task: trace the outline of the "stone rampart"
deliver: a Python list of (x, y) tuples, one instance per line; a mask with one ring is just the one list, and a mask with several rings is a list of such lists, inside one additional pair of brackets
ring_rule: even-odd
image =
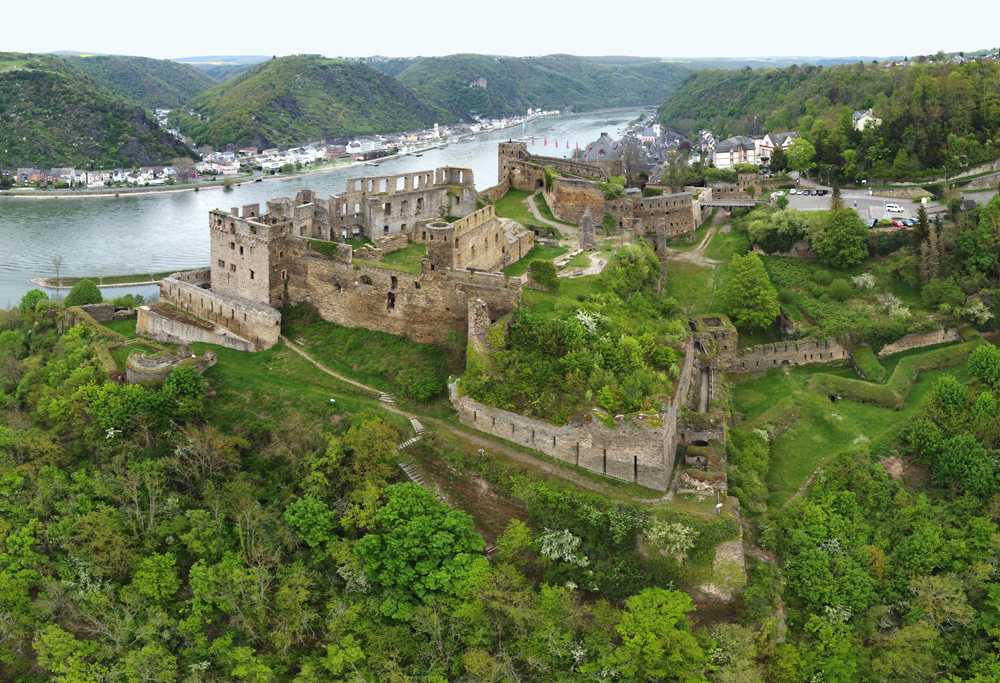
[(204, 325), (185, 316), (172, 315), (169, 310), (161, 306), (143, 306), (138, 309), (137, 334), (162, 342), (175, 344), (201, 342), (213, 344), (241, 351), (253, 351), (258, 350), (252, 342), (218, 325)]
[[(239, 297), (221, 294), (193, 283), (201, 276), (201, 270), (192, 273), (171, 275), (160, 282), (160, 299), (202, 320), (224, 328), (231, 334), (250, 343), (254, 350), (266, 349), (276, 344), (280, 336), (280, 312), (270, 306)], [(188, 341), (208, 341), (208, 339), (186, 339), (178, 334), (180, 339)], [(181, 327), (164, 324), (159, 327), (172, 327), (179, 331)], [(184, 322), (177, 319), (178, 326)]]
[[(677, 422), (679, 404), (689, 389), (694, 365), (693, 345), (689, 342), (686, 346), (681, 375), (672, 400), (659, 415), (635, 417), (632, 421), (619, 420), (613, 428), (592, 416), (580, 423), (559, 426), (537, 419), (482, 404), (461, 393), (457, 380), (450, 385), (450, 398), (463, 424), (538, 451), (567, 463), (579, 466), (600, 474), (635, 483), (657, 490), (666, 491), (669, 485), (678, 443)], [(470, 330), (470, 339), (475, 336)]]
[(755, 372), (783, 366), (791, 366), (818, 363), (826, 363), (847, 359), (849, 355), (846, 349), (834, 340), (801, 339), (793, 341), (770, 343), (747, 348), (730, 357), (719, 359), (724, 368), (732, 372)]
[(906, 351), (944, 343), (960, 341), (962, 338), (958, 331), (953, 329), (940, 329), (929, 332), (909, 334), (881, 348), (877, 355), (881, 358)]

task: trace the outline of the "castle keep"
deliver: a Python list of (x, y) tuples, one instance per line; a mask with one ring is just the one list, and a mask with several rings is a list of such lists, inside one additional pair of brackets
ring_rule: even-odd
[[(348, 179), (346, 192), (322, 201), (311, 190), (300, 191), (295, 197), (270, 200), (263, 212), (258, 204), (209, 213), (211, 262), (208, 269), (176, 274), (161, 281), (161, 303), (139, 311), (138, 331), (165, 341), (206, 341), (242, 350), (261, 350), (276, 344), (280, 336), (281, 308), (285, 303), (310, 302), (324, 319), (338, 324), (383, 331), (426, 343), (443, 343), (452, 332), (464, 333), (469, 300), (483, 300), (494, 319), (513, 309), (520, 300), (521, 280), (508, 278), (498, 271), (523, 257), (534, 245), (534, 236), (513, 221), (497, 217), (491, 204), (479, 209), (470, 169), (443, 168), (432, 171), (389, 176)], [(427, 244), (418, 272), (390, 267), (382, 261), (383, 257), (412, 243)], [(372, 242), (356, 252), (345, 240), (362, 235)]]

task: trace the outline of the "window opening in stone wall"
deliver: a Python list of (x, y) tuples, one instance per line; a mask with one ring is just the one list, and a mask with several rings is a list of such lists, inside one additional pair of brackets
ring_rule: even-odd
[(252, 269), (249, 271), (250, 277), (250, 279), (253, 280), (255, 276), (255, 274), (253, 270)]
[(391, 311), (395, 309), (395, 298), (396, 296), (394, 292), (387, 292), (387, 310)]
[(397, 288), (398, 282), (397, 276), (393, 275), (391, 276), (390, 277), (390, 288), (394, 290)]

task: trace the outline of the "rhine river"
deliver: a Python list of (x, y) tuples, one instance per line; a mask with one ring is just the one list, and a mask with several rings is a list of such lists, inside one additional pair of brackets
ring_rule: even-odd
[[(314, 189), (322, 197), (344, 191), (346, 178), (370, 175), (385, 175), (450, 166), (472, 168), (477, 188), (483, 189), (497, 182), (497, 142), (509, 139), (527, 139), (532, 153), (568, 157), (578, 144), (581, 149), (605, 131), (615, 138), (641, 111), (630, 110), (544, 118), (512, 128), (486, 134), (423, 153), (422, 157), (408, 156), (383, 161), (378, 167), (357, 165), (293, 178), (244, 183), (227, 191), (219, 188), (118, 197), (66, 198), (24, 198), (0, 197), (0, 308), (11, 308), (31, 286), (30, 278), (54, 275), (53, 256), (62, 256), (62, 276), (126, 274), (167, 271), (207, 266), (209, 261), (208, 210), (264, 202), (273, 197), (293, 195), (302, 188)], [(155, 297), (155, 286), (105, 289), (105, 296), (115, 296), (132, 291)]]

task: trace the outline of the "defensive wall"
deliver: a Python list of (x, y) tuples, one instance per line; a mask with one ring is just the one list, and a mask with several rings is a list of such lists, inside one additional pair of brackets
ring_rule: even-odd
[(720, 358), (720, 362), (726, 370), (733, 372), (756, 372), (776, 367), (801, 365), (815, 363), (826, 363), (847, 359), (849, 355), (848, 351), (836, 341), (832, 339), (821, 340), (811, 339), (787, 341), (764, 344), (746, 348), (730, 356)]
[[(204, 269), (175, 274), (163, 279), (160, 284), (160, 300), (188, 315), (173, 314), (167, 307), (140, 306), (137, 323), (137, 332), (161, 341), (176, 342), (204, 341), (242, 350), (261, 350), (273, 346), (280, 337), (280, 313), (269, 305), (238, 296), (220, 293), (205, 287), (209, 282), (210, 270)], [(190, 320), (191, 315), (198, 320)]]
[[(462, 423), (483, 432), (497, 436), (600, 474), (636, 483), (661, 491), (667, 490), (672, 474), (678, 441), (677, 421), (678, 412), (688, 393), (694, 368), (694, 346), (689, 340), (685, 346), (681, 373), (672, 398), (659, 414), (641, 415), (615, 419), (613, 428), (592, 415), (580, 423), (561, 426), (483, 404), (462, 393), (458, 381), (452, 382), (449, 388), (451, 401)], [(468, 315), (470, 344), (480, 352), (487, 353), (485, 334), (492, 318), (484, 301), (472, 301)]]
[(949, 342), (959, 341), (963, 338), (956, 329), (939, 329), (930, 332), (909, 334), (893, 342), (882, 347), (877, 354), (880, 359), (901, 352)]

